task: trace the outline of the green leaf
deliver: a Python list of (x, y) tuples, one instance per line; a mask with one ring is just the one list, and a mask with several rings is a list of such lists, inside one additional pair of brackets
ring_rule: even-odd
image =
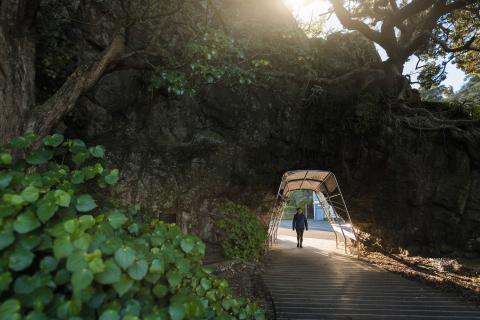
[(84, 172), (81, 170), (76, 170), (72, 172), (71, 181), (74, 184), (81, 184), (84, 182), (85, 176)]
[(56, 274), (54, 279), (55, 279), (56, 286), (57, 285), (62, 285), (67, 284), (70, 280), (70, 272), (64, 269), (60, 269)]
[(96, 257), (89, 262), (89, 269), (94, 273), (99, 273), (104, 271), (105, 270), (105, 266), (101, 257)]
[(85, 152), (87, 149), (86, 145), (83, 141), (78, 139), (75, 139), (71, 141), (70, 151), (73, 153)]
[(114, 288), (120, 297), (122, 296), (129, 291), (132, 287), (134, 283), (134, 281), (128, 277), (126, 275), (122, 274), (120, 280), (113, 285)]
[(230, 310), (234, 304), (234, 300), (232, 299), (224, 299), (222, 302), (222, 307), (226, 310)]
[(133, 223), (128, 226), (128, 230), (131, 234), (136, 235), (138, 235), (140, 230), (140, 228), (138, 224), (137, 223)]
[(85, 194), (80, 196), (76, 199), (75, 204), (76, 209), (80, 212), (88, 212), (96, 208), (97, 206), (94, 199), (91, 195)]
[(75, 248), (85, 251), (89, 248), (91, 241), (91, 236), (88, 234), (83, 234), (78, 237), (78, 238), (74, 240), (73, 244)]
[(103, 173), (104, 168), (103, 167), (100, 163), (96, 163), (94, 167), (94, 168), (96, 174), (100, 174)]
[(136, 254), (135, 250), (127, 246), (123, 246), (117, 250), (116, 251), (114, 256), (115, 260), (121, 268), (125, 270), (132, 265), (135, 260), (136, 256)]
[(57, 238), (54, 242), (53, 246), (55, 258), (60, 259), (66, 257), (67, 257), (72, 253), (74, 249), (73, 245), (69, 236), (65, 236), (63, 237)]
[(163, 274), (165, 271), (165, 264), (163, 259), (154, 259), (151, 264), (150, 268), (150, 272), (155, 273)]
[(38, 236), (34, 234), (26, 234), (21, 236), (20, 235), (20, 240), (18, 241), (18, 245), (28, 250), (32, 250), (33, 249), (39, 245), (41, 241), (41, 238)]
[(32, 186), (28, 186), (28, 187), (24, 189), (21, 193), (21, 197), (27, 202), (32, 203), (38, 200), (39, 196), (39, 191), (36, 187)]
[(183, 238), (180, 244), (182, 249), (185, 253), (190, 253), (193, 249), (195, 246), (195, 240), (194, 240), (191, 238)]
[(166, 276), (169, 284), (172, 288), (176, 288), (180, 283), (182, 279), (181, 275), (178, 271), (172, 270), (168, 272)]
[(4, 189), (8, 187), (10, 184), (13, 178), (13, 175), (6, 173), (0, 172), (0, 189)]
[(13, 138), (10, 144), (12, 148), (17, 150), (21, 149), (26, 148), (30, 145), (29, 141), (23, 136), (20, 136)]
[(51, 256), (47, 256), (43, 258), (40, 263), (40, 270), (47, 273), (51, 272), (55, 270), (56, 270), (58, 264), (58, 260)]
[(118, 281), (120, 280), (121, 272), (121, 270), (117, 265), (113, 259), (110, 259), (105, 262), (105, 269), (102, 273), (96, 274), (95, 279), (98, 283), (103, 284), (113, 284)]
[(0, 201), (0, 218), (5, 217), (7, 217), (16, 213), (16, 211), (15, 207), (11, 206), (12, 205), (2, 204)]
[(0, 231), (0, 250), (2, 250), (10, 245), (14, 242), (15, 238), (14, 234), (12, 230), (5, 229)]
[(59, 208), (55, 203), (46, 199), (42, 199), (38, 204), (36, 213), (41, 222), (44, 223), (51, 219), (58, 210)]
[(89, 154), (85, 152), (77, 152), (79, 153), (75, 153), (72, 157), (72, 160), (75, 164), (80, 165), (84, 162), (89, 158)]
[(27, 212), (20, 214), (17, 218), (14, 223), (14, 230), (19, 233), (23, 234), (31, 231), (39, 227), (40, 223), (35, 215), (32, 211), (27, 211)]
[(13, 161), (11, 154), (6, 152), (0, 152), (0, 164), (8, 165), (12, 164), (12, 159)]
[(78, 252), (78, 251), (73, 253), (68, 256), (67, 261), (66, 267), (68, 271), (73, 272), (87, 268), (88, 264), (85, 258), (85, 256), (83, 252)]
[(211, 281), (206, 278), (202, 278), (200, 282), (201, 285), (203, 289), (208, 290), (212, 287)]
[(95, 221), (94, 217), (91, 215), (82, 215), (78, 220), (81, 228), (83, 229), (81, 230), (87, 230), (94, 226), (96, 222)]
[(53, 152), (44, 148), (39, 148), (31, 153), (26, 159), (26, 162), (32, 165), (40, 165), (45, 163), (53, 158)]
[(84, 289), (90, 286), (92, 282), (94, 277), (93, 274), (90, 270), (86, 269), (82, 269), (74, 272), (73, 272), (71, 280), (72, 287), (74, 292), (79, 292)]
[(9, 268), (14, 271), (20, 271), (25, 269), (30, 266), (33, 260), (34, 256), (34, 254), (30, 251), (23, 248), (17, 248), (9, 257)]
[(27, 294), (32, 293), (35, 289), (35, 285), (34, 281), (32, 277), (23, 275), (15, 279), (14, 288), (15, 293), (20, 294)]
[(0, 293), (8, 290), (12, 281), (12, 276), (10, 272), (2, 272), (4, 273), (0, 273)]
[(72, 219), (65, 221), (63, 225), (64, 225), (64, 229), (67, 233), (72, 234), (77, 230), (78, 222), (76, 219)]
[(58, 206), (65, 207), (69, 207), (71, 201), (71, 197), (70, 194), (62, 190), (56, 190), (54, 193), (55, 202)]
[(184, 319), (185, 315), (185, 308), (183, 304), (179, 303), (173, 303), (169, 306), (168, 311), (168, 312), (172, 320), (180, 320)]
[(40, 174), (33, 172), (34, 173), (26, 174), (24, 178), (22, 184), (26, 186), (30, 185), (35, 187), (40, 188), (43, 186), (42, 177)]
[(160, 284), (156, 284), (153, 288), (152, 291), (155, 296), (159, 298), (161, 298), (165, 297), (168, 293), (169, 290), (168, 289), (165, 285)]
[(129, 219), (124, 214), (116, 210), (114, 210), (109, 214), (108, 219), (109, 224), (113, 227), (111, 228), (117, 229), (124, 225), (123, 224)]
[(143, 279), (147, 273), (148, 269), (148, 264), (146, 260), (142, 259), (141, 259), (132, 264), (128, 269), (128, 273), (131, 278), (135, 280), (139, 281)]
[(64, 140), (64, 136), (60, 134), (52, 134), (54, 135), (49, 135), (44, 137), (43, 139), (43, 143), (48, 146), (57, 147), (60, 145), (61, 145)]
[(100, 320), (119, 320), (120, 318), (119, 314), (116, 310), (112, 310), (111, 309), (104, 311), (101, 315), (99, 319)]
[(48, 320), (48, 317), (44, 314), (40, 312), (34, 311), (33, 311), (29, 313), (25, 319), (26, 320)]
[(105, 182), (109, 185), (113, 185), (117, 183), (119, 179), (119, 170), (117, 169), (112, 169), (104, 178)]
[(21, 307), (20, 303), (18, 300), (14, 299), (10, 299), (5, 301), (0, 305), (0, 319), (3, 320), (13, 320), (20, 319), (19, 310), (20, 312)]
[(7, 203), (8, 203), (14, 206), (18, 206), (23, 205), (25, 201), (23, 199), (20, 195), (14, 194), (4, 194), (3, 196), (3, 200)]
[(89, 151), (92, 156), (96, 158), (103, 158), (105, 154), (105, 148), (102, 146), (99, 145), (94, 147), (89, 148)]

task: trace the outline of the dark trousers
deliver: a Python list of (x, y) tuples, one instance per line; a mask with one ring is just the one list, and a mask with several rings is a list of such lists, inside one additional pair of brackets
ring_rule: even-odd
[(303, 239), (304, 229), (298, 229), (297, 227), (296, 231), (297, 235), (297, 243), (301, 244), (303, 243)]

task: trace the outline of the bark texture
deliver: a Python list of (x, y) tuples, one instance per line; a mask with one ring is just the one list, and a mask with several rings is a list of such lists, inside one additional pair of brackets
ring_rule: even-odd
[(81, 94), (92, 87), (111, 66), (120, 59), (125, 50), (125, 30), (121, 29), (114, 34), (108, 47), (96, 57), (80, 65), (66, 80), (59, 90), (42, 105), (37, 106), (35, 98), (36, 45), (35, 28), (35, 20), (40, 1), (20, 1), (8, 0), (0, 3), (0, 144), (4, 144), (16, 136), (25, 132), (33, 132), (40, 135), (47, 135), (64, 115), (74, 107)]
[(39, 1), (16, 1), (13, 0), (0, 2), (0, 144), (4, 144), (12, 138), (22, 132), (23, 122), (28, 111), (35, 103), (35, 53), (36, 49), (34, 24), (35, 14)]

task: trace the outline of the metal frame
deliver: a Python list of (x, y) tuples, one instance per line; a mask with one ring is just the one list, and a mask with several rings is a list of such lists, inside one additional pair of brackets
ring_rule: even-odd
[[(307, 180), (319, 182), (322, 184), (324, 191), (308, 189), (316, 193), (319, 200), (322, 198), (319, 195), (321, 192), (329, 207), (326, 206), (324, 201), (320, 201), (321, 206), (330, 224), (339, 228), (341, 232), (339, 233), (334, 227), (336, 246), (338, 249), (339, 239), (337, 233), (342, 234), (346, 254), (348, 250), (349, 245), (353, 246), (353, 241), (354, 239), (358, 255), (359, 253), (359, 240), (352, 222), (350, 214), (347, 207), (336, 176), (332, 172), (328, 172), (323, 180), (307, 179), (308, 173), (315, 170), (305, 170), (305, 175), (303, 179), (294, 179), (287, 182), (290, 182), (302, 181), (299, 188), (295, 190), (308, 190), (302, 188), (304, 182)], [(285, 207), (289, 198), (288, 196), (291, 191), (288, 187), (288, 183), (286, 186), (287, 190), (281, 190), (285, 175), (284, 175), (277, 192), (277, 197), (271, 212), (270, 223), (268, 233), (268, 245), (273, 245), (273, 243), (277, 241), (277, 234), (279, 225), (283, 217)], [(349, 224), (352, 230), (353, 239), (345, 234), (344, 227), (342, 227), (342, 222), (336, 222), (340, 219)], [(335, 181), (336, 187), (333, 191), (338, 191), (334, 194), (330, 193), (326, 184), (326, 183), (332, 176)], [(344, 214), (346, 214), (345, 219), (337, 212), (339, 211)], [(332, 216), (331, 211), (332, 210), (335, 216)], [(339, 199), (332, 200), (338, 197)]]

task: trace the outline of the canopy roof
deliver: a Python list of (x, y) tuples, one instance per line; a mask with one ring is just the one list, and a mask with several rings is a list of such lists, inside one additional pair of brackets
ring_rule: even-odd
[(323, 193), (332, 193), (339, 187), (335, 176), (331, 171), (309, 170), (298, 170), (294, 171), (288, 171), (283, 175), (278, 194), (287, 198), (291, 192), (298, 190), (310, 190)]

